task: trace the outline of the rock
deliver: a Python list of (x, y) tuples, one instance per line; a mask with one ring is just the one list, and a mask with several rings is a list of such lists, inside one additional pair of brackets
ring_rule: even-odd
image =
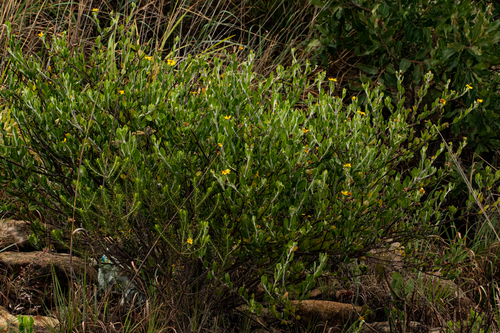
[(325, 322), (343, 324), (352, 321), (357, 320), (359, 316), (361, 316), (364, 311), (363, 307), (355, 306), (351, 304), (341, 303), (331, 301), (311, 300), (304, 300), (299, 303), (299, 301), (291, 301), (291, 304), (298, 307), (296, 313), (303, 319), (308, 322), (315, 319)]
[[(348, 322), (352, 322), (358, 319), (360, 315), (364, 312), (364, 308), (350, 304), (327, 301), (313, 300), (304, 300), (299, 303), (299, 301), (291, 301), (291, 305), (297, 307), (296, 314), (300, 316), (301, 321), (310, 322), (317, 320), (321, 322), (327, 322), (334, 325), (337, 324), (343, 325)], [(256, 316), (255, 314), (248, 314), (253, 320), (252, 326), (253, 325), (257, 324), (268, 328), (270, 323), (277, 320), (268, 308), (264, 308), (260, 316)], [(243, 305), (236, 308), (236, 311), (241, 312), (248, 312), (248, 305)]]
[(442, 278), (438, 272), (433, 275), (427, 274), (423, 275), (422, 282), (425, 286), (426, 289), (431, 290), (435, 293), (440, 293), (444, 295), (447, 299), (447, 301), (451, 303), (457, 311), (459, 318), (465, 319), (469, 316), (471, 308), (475, 308), (476, 306), (475, 302), (469, 298), (463, 290), (453, 281)]
[[(26, 316), (34, 319), (34, 332), (51, 332), (59, 329), (59, 321), (55, 318), (40, 316)], [(19, 330), (18, 318), (10, 314), (4, 307), (0, 306), (0, 333), (5, 333)]]
[[(16, 252), (4, 252), (0, 253), (0, 262), (14, 268), (21, 267), (26, 267), (27, 265), (34, 264), (37, 269), (37, 274), (42, 275), (51, 274), (53, 265), (60, 279), (63, 276), (69, 276), (71, 271), (70, 266), (70, 258), (69, 254), (59, 253), (54, 253), (39, 251), (22, 253)], [(97, 279), (97, 273), (95, 268), (86, 265), (85, 261), (78, 257), (73, 257), (72, 264), (74, 272), (77, 276), (83, 276), (86, 272), (87, 276), (87, 282), (95, 282)]]
[(318, 289), (314, 289), (310, 291), (309, 298), (316, 298), (321, 296), (322, 294), (322, 292)]
[(26, 241), (29, 234), (31, 234), (29, 225), (26, 221), (8, 220), (0, 220), (0, 242), (3, 247), (13, 244), (21, 244)]
[[(21, 247), (28, 243), (28, 236), (32, 234), (30, 227), (31, 222), (20, 220), (0, 220), (0, 244), (2, 244), (2, 249), (12, 244), (15, 244)], [(43, 225), (47, 230), (47, 235), (50, 235), (51, 230), (55, 229), (55, 227), (48, 224)], [(50, 243), (49, 242), (49, 237), (44, 238), (46, 239), (41, 238), (43, 245)], [(56, 242), (54, 245), (57, 249), (61, 249), (64, 247), (62, 245)], [(10, 250), (16, 250), (17, 248), (13, 246), (8, 249)]]

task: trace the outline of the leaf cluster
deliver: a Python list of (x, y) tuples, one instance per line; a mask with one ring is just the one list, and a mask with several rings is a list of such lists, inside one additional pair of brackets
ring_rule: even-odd
[(455, 135), (466, 129), (470, 145), (475, 148), (478, 154), (500, 147), (500, 142), (497, 134), (500, 128), (498, 113), (500, 76), (495, 73), (493, 66), (499, 63), (500, 20), (493, 14), (498, 12), (497, 4), (487, 1), (480, 2), (443, 0), (437, 1), (383, 1), (363, 0), (354, 2), (345, 0), (335, 1), (312, 0), (321, 11), (316, 22), (317, 38), (309, 42), (309, 48), (315, 48), (320, 59), (327, 65), (329, 55), (334, 59), (340, 56), (341, 51), (349, 50), (356, 55), (356, 60), (353, 64), (360, 72), (360, 77), (350, 81), (349, 86), (352, 91), (361, 90), (361, 83), (381, 83), (388, 87), (397, 87), (396, 73), (399, 69), (406, 75), (405, 88), (411, 92), (423, 82), (424, 72), (433, 71), (434, 81), (430, 91), (430, 97), (435, 98), (440, 95), (446, 82), (451, 79), (451, 89), (460, 91), (470, 86), (469, 90), (458, 103), (446, 105), (444, 117), (451, 118), (457, 115), (458, 110), (471, 106), (478, 100), (482, 102), (481, 106), (453, 128)]
[[(9, 42), (10, 65), (1, 94), (8, 104), (9, 118), (0, 122), (2, 182), (11, 193), (29, 203), (29, 209), (51, 216), (61, 230), (53, 232), (61, 240), (64, 232), (72, 231), (73, 221), (87, 232), (86, 242), (102, 252), (111, 247), (116, 250), (112, 257), (122, 262), (136, 261), (144, 271), (158, 272), (173, 281), (188, 274), (182, 263), (196, 263), (190, 281), (207, 278), (204, 286), (220, 299), (221, 308), (233, 307), (247, 301), (253, 310), (262, 308), (259, 302), (265, 299), (272, 305), (285, 304), (287, 311), (275, 315), (285, 319), (294, 311), (284, 294), (292, 290), (305, 299), (319, 276), (339, 264), (364, 256), (373, 248), (399, 242), (406, 244), (436, 231), (436, 225), (449, 215), (439, 207), (452, 188), (439, 183), (450, 171), (435, 166), (434, 161), (441, 153), (450, 159), (444, 145), (429, 153), (428, 145), (448, 124), (423, 122), (429, 115), (441, 112), (444, 105), (438, 98), (430, 105), (421, 105), (433, 75), (427, 74), (414, 109), (404, 109), (402, 77), (397, 73), (399, 96), (396, 106), (376, 88), (372, 90), (365, 84), (366, 106), (356, 100), (344, 105), (345, 89), (338, 98), (337, 86), (322, 73), (310, 81), (311, 65), (296, 62), (288, 69), (279, 66), (269, 77), (260, 77), (252, 69), (254, 58), (252, 53), (244, 62), (236, 62), (236, 54), (188, 56), (184, 59), (162, 58), (137, 45), (133, 29), (113, 24), (97, 38), (90, 60), (71, 52), (64, 36), (41, 36), (50, 58), (50, 64), (26, 57), (12, 35)], [(462, 96), (445, 88), (441, 99), (452, 100)], [(400, 169), (405, 162), (416, 157), (419, 163), (410, 169)], [(381, 112), (384, 107), (391, 108), (391, 118), (385, 119)], [(313, 86), (318, 88), (318, 96), (304, 93)], [(260, 282), (264, 290), (260, 295), (256, 287)]]

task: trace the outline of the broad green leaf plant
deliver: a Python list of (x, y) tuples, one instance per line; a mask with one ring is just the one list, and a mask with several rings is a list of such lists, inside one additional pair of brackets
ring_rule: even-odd
[[(133, 28), (114, 25), (104, 30), (91, 55), (70, 54), (65, 36), (41, 35), (44, 47), (40, 54), (48, 59), (25, 58), (12, 35), (9, 44), (10, 63), (1, 95), (7, 102), (10, 123), (0, 122), (2, 183), (10, 194), (26, 201), (25, 215), (36, 210), (60, 227), (52, 234), (64, 244), (69, 244), (64, 236), (74, 223), (88, 234), (87, 243), (103, 239), (140, 264), (141, 269), (158, 270), (174, 281), (184, 274), (180, 263), (199, 262), (199, 270), (190, 278), (220, 298), (219, 304), (228, 308), (247, 302), (252, 310), (261, 310), (264, 298), (278, 318), (290, 321), (294, 310), (285, 294), (293, 290), (301, 300), (306, 298), (317, 277), (335, 270), (338, 264), (364, 256), (374, 247), (418, 239), (436, 231), (436, 225), (448, 216), (439, 206), (452, 187), (440, 183), (450, 170), (435, 167), (434, 161), (442, 153), (449, 155), (444, 146), (431, 149), (428, 145), (447, 124), (423, 122), (429, 115), (442, 112), (445, 103), (462, 95), (447, 90), (430, 105), (420, 105), (433, 76), (429, 72), (418, 95), (419, 99), (412, 109), (404, 109), (404, 89), (400, 86), (396, 107), (375, 87), (372, 91), (366, 84), (367, 103), (363, 106), (354, 98), (345, 104), (345, 90), (339, 93), (333, 79), (329, 80), (322, 71), (310, 80), (314, 70), (309, 63), (295, 63), (289, 68), (280, 67), (269, 77), (259, 77), (252, 70), (254, 56), (250, 52), (246, 61), (238, 63), (233, 53), (189, 55), (185, 59), (162, 58), (137, 45)], [(384, 106), (391, 110), (390, 118), (381, 114)], [(420, 162), (407, 168), (405, 162), (416, 159)], [(284, 305), (284, 312), (276, 312), (276, 304)], [(255, 286), (260, 283), (264, 291), (259, 293)], [(403, 77), (396, 73), (399, 84)]]
[(474, 2), (469, 0), (457, 2), (450, 0), (426, 1), (409, 0), (399, 1), (384, 1), (362, 0), (354, 2), (345, 0), (332, 1), (310, 0), (320, 10), (315, 24), (316, 38), (309, 41), (309, 49), (316, 49), (316, 55), (327, 66), (329, 56), (336, 58), (345, 50), (351, 51), (356, 57), (355, 67), (359, 70), (359, 78), (348, 81), (351, 91), (362, 91), (361, 83), (379, 82), (389, 87), (397, 87), (396, 71), (400, 70), (407, 76), (404, 85), (407, 90), (422, 85), (425, 73), (432, 71), (434, 75), (434, 82), (429, 95), (434, 99), (440, 96), (447, 81), (451, 80), (451, 89), (459, 91), (468, 90), (459, 103), (450, 103), (445, 106), (444, 119), (451, 119), (459, 113), (460, 109), (470, 107), (479, 101), (480, 104), (474, 112), (453, 127), (455, 134), (466, 132), (471, 146), (480, 154), (500, 147), (498, 133), (500, 129), (498, 92), (500, 77), (491, 67), (500, 62), (499, 51), (500, 34), (497, 4), (491, 1)]

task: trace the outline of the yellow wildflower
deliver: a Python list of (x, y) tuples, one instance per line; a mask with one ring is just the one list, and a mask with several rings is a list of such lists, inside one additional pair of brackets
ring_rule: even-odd
[(41, 32), (37, 35), (41, 38), (45, 35), (43, 34), (45, 33)]
[(120, 178), (125, 179), (126, 177), (126, 175), (125, 174), (121, 174), (120, 177)]
[(425, 194), (425, 190), (422, 188), (418, 191), (422, 194)]
[(65, 143), (66, 142), (66, 138), (63, 138), (65, 139), (61, 142)]
[(309, 130), (304, 127), (302, 130), (304, 134), (305, 133), (309, 132)]
[(346, 163), (345, 165), (344, 163), (344, 167), (351, 168), (352, 167), (350, 163)]
[(356, 100), (356, 96), (353, 96), (352, 99), (354, 102)]
[(220, 173), (223, 175), (228, 175), (230, 173), (230, 169), (225, 169), (227, 170), (224, 170)]
[(219, 147), (222, 147), (223, 146), (222, 143), (218, 143)]
[(226, 120), (230, 120), (231, 119), (231, 115), (227, 115), (224, 117)]
[(473, 88), (471, 85), (467, 84), (466, 83), (466, 88), (470, 90), (474, 89)]
[(478, 104), (479, 103), (482, 103), (483, 101), (483, 99), (477, 99)]
[(309, 151), (306, 149), (303, 151), (307, 154)]
[(346, 196), (348, 195), (352, 195), (352, 192), (346, 191), (341, 191), (342, 194)]
[(98, 12), (98, 8), (93, 8), (92, 11), (94, 12)]
[(446, 100), (444, 99), (440, 99), (440, 104), (441, 102), (444, 106), (446, 104)]
[(177, 63), (175, 62), (177, 61), (168, 59), (167, 62), (168, 65), (173, 66)]
[(123, 96), (124, 92), (123, 90), (119, 90), (118, 92), (121, 96), (122, 94)]
[(151, 56), (145, 56), (144, 58), (147, 60), (151, 60), (154, 58)]
[(192, 244), (193, 243), (193, 239), (192, 238), (188, 238), (187, 241), (187, 243)]
[(239, 46), (239, 50), (243, 50), (244, 49), (243, 46)]
[(335, 78), (328, 78), (328, 80), (333, 82), (337, 82), (337, 79)]
[(365, 112), (359, 111), (359, 110), (356, 112), (362, 115), (366, 115)]
[(295, 252), (298, 248), (298, 246), (294, 246), (296, 247), (293, 247), (292, 252)]

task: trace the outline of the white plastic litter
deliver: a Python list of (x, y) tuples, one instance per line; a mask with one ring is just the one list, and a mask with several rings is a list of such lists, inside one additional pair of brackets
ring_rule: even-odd
[(115, 291), (122, 293), (122, 298), (119, 305), (124, 305), (125, 302), (131, 302), (135, 294), (138, 294), (139, 299), (141, 303), (145, 302), (145, 297), (138, 290), (135, 284), (130, 281), (128, 277), (119, 274), (119, 266), (113, 264), (111, 260), (106, 257), (104, 254), (101, 258), (101, 262), (99, 266), (98, 275), (98, 280), (99, 288), (101, 292), (106, 293), (110, 290)]

